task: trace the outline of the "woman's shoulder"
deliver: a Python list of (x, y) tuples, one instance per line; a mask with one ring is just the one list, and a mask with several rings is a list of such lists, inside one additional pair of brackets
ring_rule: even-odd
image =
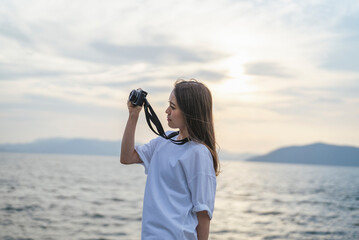
[(188, 148), (182, 159), (183, 163), (187, 168), (189, 173), (190, 172), (191, 172), (193, 176), (198, 174), (199, 173), (206, 173), (206, 174), (215, 176), (214, 172), (213, 163), (213, 159), (211, 153), (207, 147), (203, 144), (197, 142), (191, 141), (188, 143)]
[(196, 159), (205, 159), (212, 160), (212, 156), (210, 151), (207, 146), (201, 143), (193, 141), (190, 141), (188, 144), (188, 149), (187, 149), (191, 156), (195, 158)]
[(193, 150), (197, 151), (201, 151), (208, 152), (206, 151), (210, 152), (209, 151), (208, 147), (204, 144), (196, 141), (191, 141), (188, 143), (190, 143), (189, 145)]

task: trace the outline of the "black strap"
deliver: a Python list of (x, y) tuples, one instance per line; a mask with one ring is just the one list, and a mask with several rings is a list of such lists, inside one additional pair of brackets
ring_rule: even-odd
[[(178, 132), (174, 132), (170, 134), (167, 136), (163, 128), (161, 123), (153, 109), (147, 100), (148, 99), (145, 99), (144, 106), (145, 114), (148, 125), (153, 132), (157, 135), (169, 140), (174, 143), (178, 145), (181, 145), (186, 143), (187, 141), (188, 143), (188, 138), (186, 138), (181, 140), (177, 140), (171, 139), (174, 137), (178, 135), (180, 133)], [(151, 123), (152, 122), (156, 127), (157, 131), (155, 131)]]

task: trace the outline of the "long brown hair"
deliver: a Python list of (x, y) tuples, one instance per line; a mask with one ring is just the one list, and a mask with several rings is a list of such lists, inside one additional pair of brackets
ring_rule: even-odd
[(212, 155), (214, 168), (216, 175), (218, 176), (220, 169), (218, 155), (216, 150), (216, 146), (212, 108), (212, 96), (210, 90), (203, 84), (194, 79), (187, 81), (182, 79), (178, 79), (175, 84), (174, 93), (179, 107), (182, 111), (184, 117), (189, 139), (204, 144), (208, 148)]

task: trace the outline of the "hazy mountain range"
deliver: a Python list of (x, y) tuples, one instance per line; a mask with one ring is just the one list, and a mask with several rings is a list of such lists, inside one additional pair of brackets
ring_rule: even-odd
[[(43, 139), (28, 143), (10, 144), (0, 144), (0, 152), (9, 152), (32, 153), (62, 154), (98, 155), (111, 156), (118, 156), (120, 151), (121, 141), (105, 141), (94, 139), (85, 139), (77, 138), (73, 139), (59, 138), (53, 138), (49, 139)], [(255, 156), (252, 154), (237, 154), (224, 151), (220, 150), (220, 157), (224, 159), (231, 160), (243, 160), (249, 157)]]
[(60, 138), (53, 138), (49, 139), (43, 139), (37, 140), (33, 142), (28, 143), (12, 144), (0, 144), (0, 151), (12, 152), (33, 153), (63, 154), (72, 154), (95, 155), (99, 155), (112, 156), (119, 155), (120, 145), (120, 141), (105, 141), (93, 139), (84, 139), (76, 138), (72, 139)]
[(298, 146), (292, 146), (280, 148), (269, 153), (261, 156), (257, 156), (246, 159), (249, 161), (266, 162), (289, 163), (311, 164), (322, 165), (329, 165), (352, 166), (359, 166), (359, 147), (344, 146), (332, 145), (321, 143), (315, 143), (310, 145)]
[[(256, 156), (254, 154), (244, 153), (243, 154), (231, 153), (221, 150), (219, 153), (220, 159), (229, 160), (244, 160), (256, 162), (298, 163), (303, 164), (331, 165), (354, 166), (359, 166), (359, 148), (357, 147), (332, 145), (321, 143), (300, 146), (292, 146), (280, 148), (264, 155)], [(121, 141), (105, 141), (93, 139), (83, 139), (77, 138), (73, 139), (59, 138), (37, 140), (31, 143), (9, 144), (0, 144), (0, 152), (42, 153), (53, 154), (75, 154), (92, 155), (119, 156)]]

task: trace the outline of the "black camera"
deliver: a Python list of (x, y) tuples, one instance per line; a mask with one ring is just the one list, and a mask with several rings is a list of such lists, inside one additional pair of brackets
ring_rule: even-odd
[(146, 100), (147, 92), (142, 90), (132, 90), (130, 93), (128, 101), (129, 100), (133, 105), (138, 106), (142, 106)]

